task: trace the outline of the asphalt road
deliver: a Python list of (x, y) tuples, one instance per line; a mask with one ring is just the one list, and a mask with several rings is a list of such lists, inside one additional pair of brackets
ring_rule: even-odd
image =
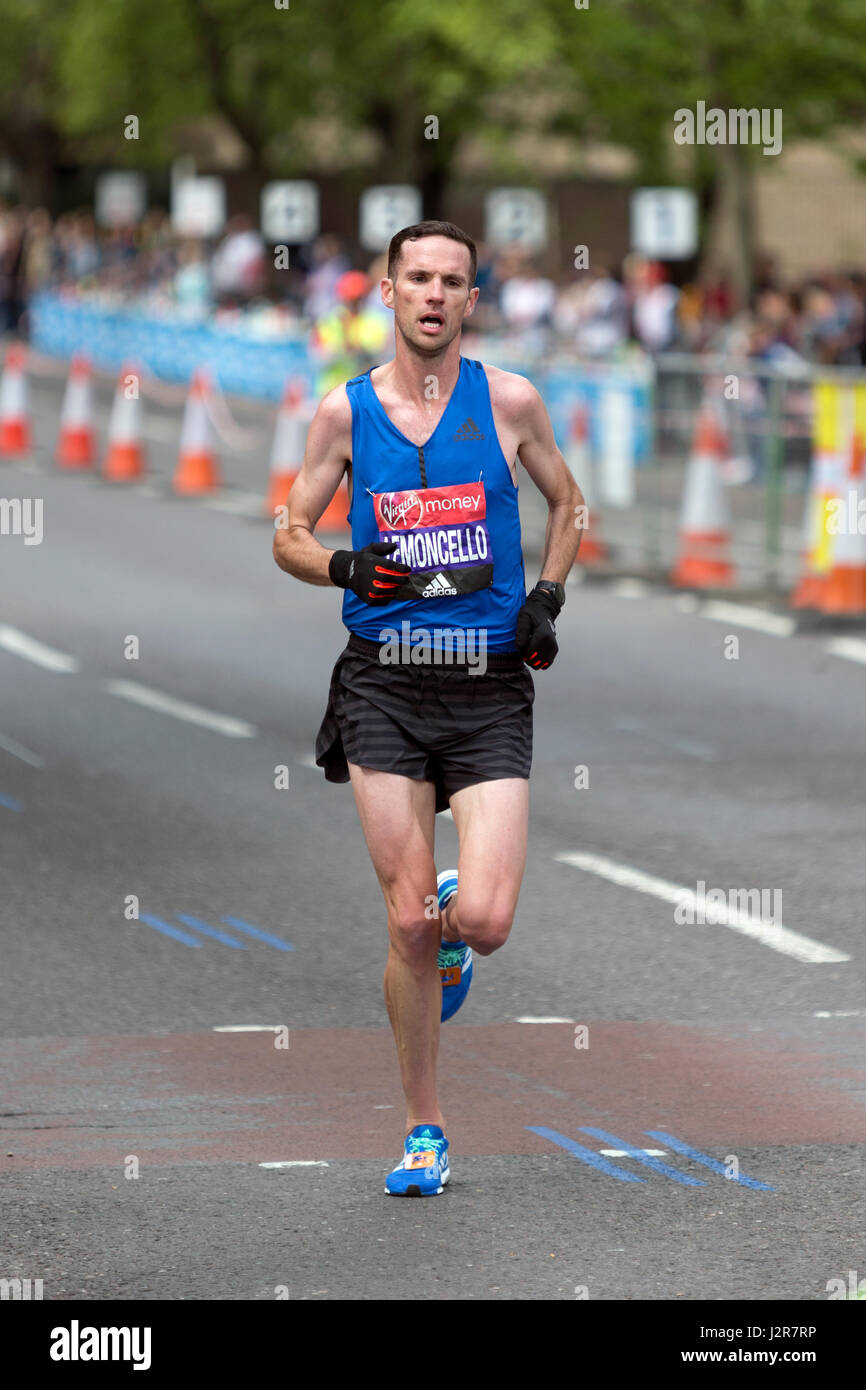
[[(864, 643), (839, 656), (829, 632), (777, 636), (650, 589), (570, 585), (556, 665), (538, 676), (529, 861), (512, 937), (505, 949), (479, 964), (468, 1004), (443, 1031), (442, 1066), (454, 1178), (443, 1198), (417, 1203), (386, 1199), (382, 1181), (401, 1151), (402, 1099), (382, 995), (384, 914), (348, 787), (331, 786), (310, 762), (333, 663), (344, 642), (337, 594), (293, 582), (272, 563), (269, 522), (255, 515), (249, 473), (226, 471), (248, 500), (180, 501), (169, 496), (170, 429), (151, 441), (157, 482), (125, 489), (54, 470), (50, 458), (57, 393), (37, 390), (37, 450), (30, 465), (0, 464), (2, 496), (44, 499), (42, 544), (0, 535), (0, 803), (3, 893), (0, 1277), (42, 1278), (45, 1299), (290, 1299), (826, 1300), (828, 1281), (866, 1275), (863, 1144), (866, 1137), (866, 1003), (862, 947)], [(678, 923), (673, 899), (702, 883), (727, 895), (762, 889), (785, 929), (729, 910), (727, 924)], [(437, 864), (455, 863), (455, 826), (438, 817)]]

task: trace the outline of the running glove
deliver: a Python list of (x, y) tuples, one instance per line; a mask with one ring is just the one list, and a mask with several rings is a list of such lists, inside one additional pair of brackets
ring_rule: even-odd
[(517, 617), (515, 638), (517, 652), (523, 656), (525, 663), (535, 669), (545, 669), (552, 664), (558, 651), (558, 645), (555, 633), (554, 618), (558, 617), (559, 607), (555, 599), (543, 590), (532, 589)]
[(350, 589), (371, 606), (383, 606), (395, 599), (406, 576), (411, 573), (411, 567), (402, 562), (387, 557), (396, 546), (398, 542), (374, 542), (358, 551), (335, 551), (330, 560), (328, 569), (329, 577), (336, 586)]

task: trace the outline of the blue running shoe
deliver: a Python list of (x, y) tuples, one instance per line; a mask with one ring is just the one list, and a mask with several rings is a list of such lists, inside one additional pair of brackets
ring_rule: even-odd
[[(442, 1002), (441, 1021), (448, 1021), (462, 1005), (467, 995), (472, 981), (473, 963), (471, 948), (462, 941), (452, 942), (442, 940), (438, 954), (438, 966), (442, 983)], [(439, 910), (443, 911), (457, 889), (458, 875), (456, 870), (447, 870), (439, 873), (437, 881)]]
[(450, 1170), (448, 1160), (448, 1141), (440, 1127), (433, 1125), (418, 1125), (406, 1137), (403, 1161), (387, 1176), (385, 1195), (401, 1195), (409, 1197), (419, 1197), (441, 1194), (450, 1178)]

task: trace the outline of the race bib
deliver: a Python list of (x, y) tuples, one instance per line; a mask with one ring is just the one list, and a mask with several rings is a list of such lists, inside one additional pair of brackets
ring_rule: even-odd
[(374, 509), (380, 541), (397, 541), (397, 546), (390, 557), (411, 566), (412, 574), (406, 578), (395, 598), (445, 598), (473, 592), (491, 586), (493, 578), (493, 560), (490, 536), (486, 522), (486, 501), (483, 482), (373, 494)]

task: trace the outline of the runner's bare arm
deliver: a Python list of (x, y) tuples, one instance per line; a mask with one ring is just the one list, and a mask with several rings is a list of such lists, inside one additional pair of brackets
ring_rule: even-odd
[(508, 460), (516, 454), (532, 480), (546, 499), (549, 512), (539, 578), (564, 583), (576, 557), (582, 533), (579, 523), (583, 515), (584, 497), (557, 445), (548, 412), (538, 391), (526, 378), (513, 373), (487, 368), (491, 397), (498, 429), (502, 423), (501, 444)]
[(323, 398), (310, 425), (302, 467), (289, 493), (287, 514), (284, 526), (278, 525), (274, 537), (273, 550), (275, 561), (284, 571), (308, 583), (325, 586), (333, 584), (328, 574), (328, 564), (334, 551), (323, 547), (311, 533), (336, 492), (351, 457), (352, 413), (345, 387), (340, 385)]

